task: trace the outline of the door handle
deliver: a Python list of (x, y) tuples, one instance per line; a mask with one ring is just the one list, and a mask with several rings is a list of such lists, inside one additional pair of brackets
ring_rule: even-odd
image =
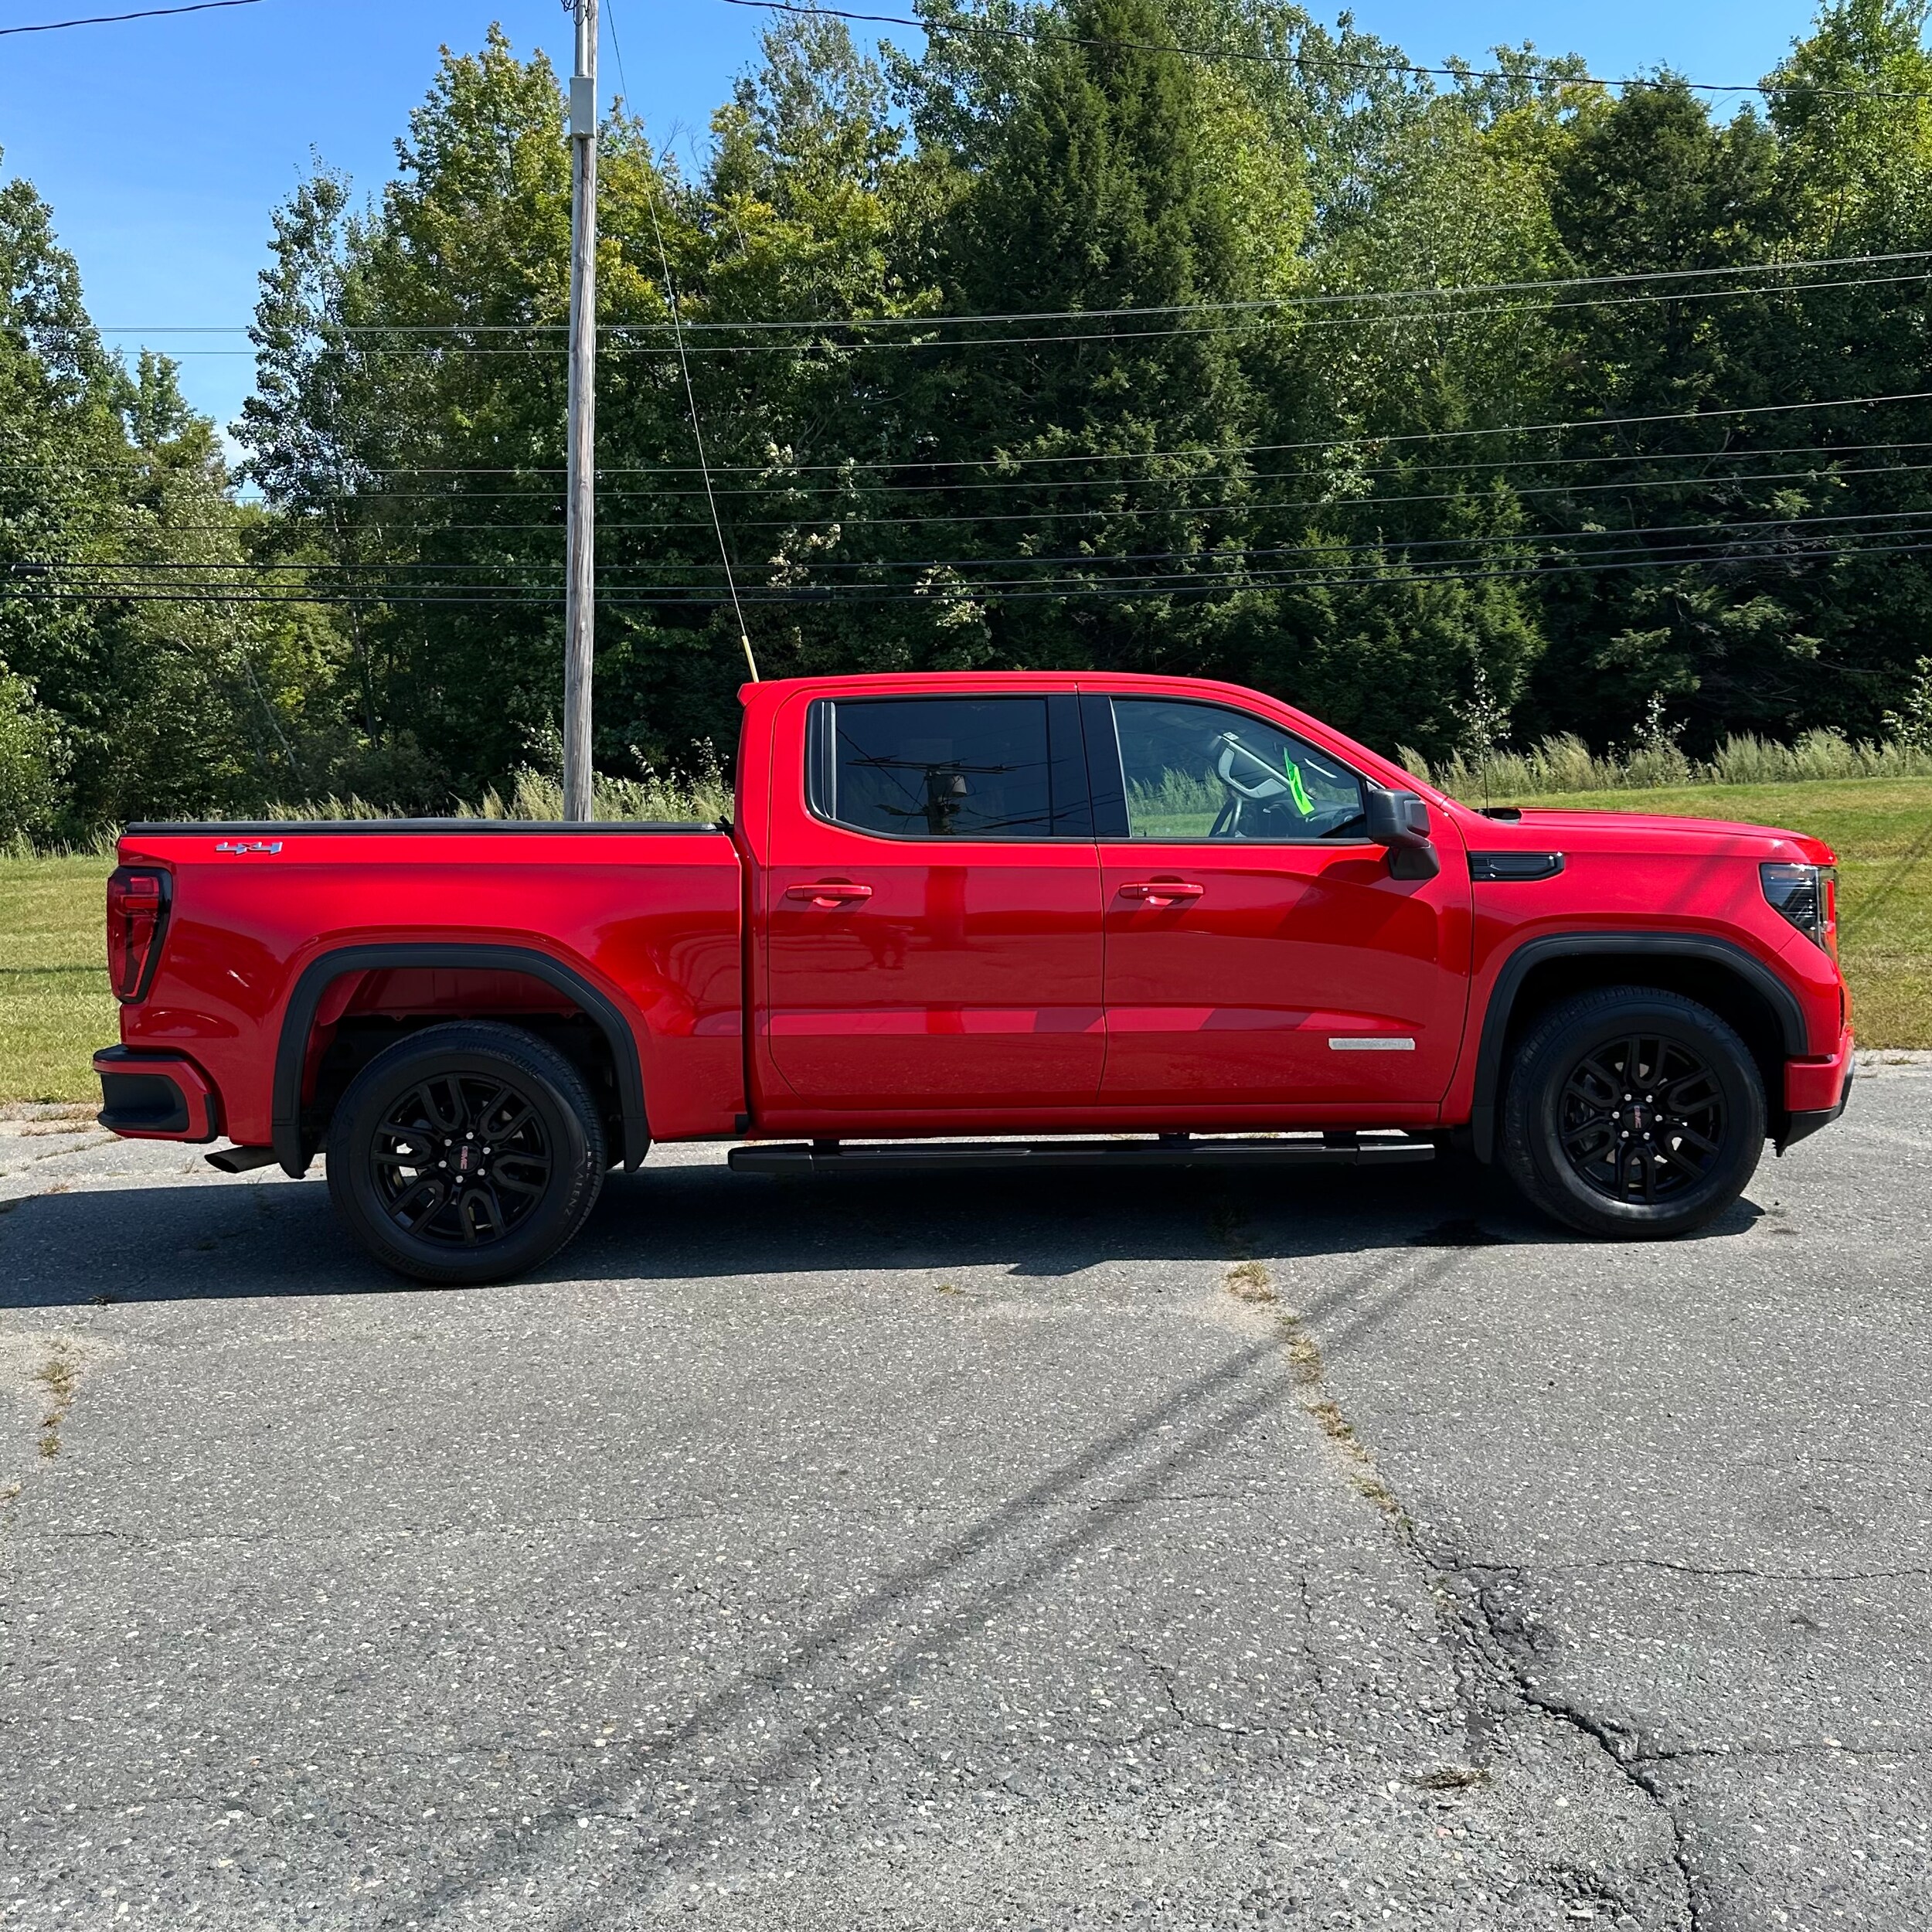
[(1176, 880), (1157, 880), (1124, 883), (1118, 889), (1121, 896), (1155, 903), (1170, 903), (1175, 900), (1198, 899), (1204, 895), (1206, 889), (1201, 883)]
[(873, 889), (869, 885), (842, 881), (827, 881), (809, 884), (797, 884), (787, 888), (787, 898), (795, 900), (807, 900), (821, 907), (829, 908), (842, 903), (862, 902), (872, 896)]

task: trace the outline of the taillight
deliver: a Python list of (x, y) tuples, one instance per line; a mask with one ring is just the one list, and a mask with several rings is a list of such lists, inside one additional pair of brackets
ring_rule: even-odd
[(1774, 910), (1819, 946), (1835, 954), (1836, 935), (1835, 872), (1832, 868), (1801, 864), (1767, 862), (1760, 866), (1764, 895)]
[(117, 996), (123, 1003), (134, 1003), (145, 997), (159, 955), (165, 927), (171, 891), (170, 876), (164, 872), (123, 867), (111, 874), (107, 887), (107, 953), (111, 981)]

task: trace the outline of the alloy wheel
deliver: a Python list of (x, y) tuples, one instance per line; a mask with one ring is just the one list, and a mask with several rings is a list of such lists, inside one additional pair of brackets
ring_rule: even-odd
[(533, 1211), (550, 1185), (553, 1155), (536, 1104), (516, 1087), (492, 1076), (451, 1073), (423, 1080), (396, 1098), (374, 1131), (368, 1155), (371, 1180), (384, 1213), (397, 1228), (416, 1238), (452, 1247), (472, 1248), (502, 1240)]
[(1719, 1077), (1699, 1053), (1679, 1039), (1657, 1034), (1634, 1034), (1605, 1043), (1584, 1056), (1566, 1079), (1560, 1096), (1558, 1128), (1560, 1145), (1572, 1171), (1594, 1191), (1617, 1202), (1646, 1204), (1668, 1201), (1699, 1185), (1719, 1162), (1724, 1143), (1726, 1110)]

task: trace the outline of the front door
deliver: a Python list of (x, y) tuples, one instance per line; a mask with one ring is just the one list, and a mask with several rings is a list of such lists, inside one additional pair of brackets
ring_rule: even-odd
[(1121, 792), (1100, 828), (1109, 1044), (1102, 1100), (1122, 1105), (1349, 1107), (1434, 1104), (1447, 1088), (1460, 1039), (1466, 987), (1468, 880), (1454, 865), (1431, 880), (1393, 878), (1385, 851), (1363, 839), (1363, 781), (1345, 764), (1257, 715), (1214, 704), (1161, 698), (1087, 699), (1089, 735), (1103, 761), (1118, 752)]
[(770, 1063), (791, 1094), (809, 1107), (895, 1111), (992, 1111), (1092, 1104), (1100, 1084), (1104, 1050), (1100, 885), (1075, 696), (1066, 693), (815, 699), (808, 708), (799, 799), (774, 802), (766, 906), (766, 1035)]

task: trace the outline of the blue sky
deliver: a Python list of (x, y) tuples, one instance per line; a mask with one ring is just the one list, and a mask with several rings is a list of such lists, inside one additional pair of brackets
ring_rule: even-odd
[[(264, 0), (259, 6), (0, 39), (0, 170), (31, 179), (53, 205), (61, 239), (80, 260), (92, 314), (131, 350), (145, 342), (182, 354), (184, 386), (192, 403), (227, 423), (248, 390), (250, 366), (237, 339), (168, 334), (171, 329), (245, 324), (264, 256), (269, 213), (318, 155), (372, 190), (388, 176), (395, 139), (434, 73), (440, 45), (471, 50), (497, 19), (521, 49), (542, 44), (568, 70), (572, 26), (559, 0)], [(1580, 52), (1598, 73), (1631, 73), (1668, 63), (1696, 80), (1745, 83), (1759, 79), (1810, 22), (1811, 0), (1625, 0), (1616, 6), (1546, 0), (1358, 0), (1356, 22), (1427, 62), (1529, 39), (1545, 52)], [(709, 113), (753, 56), (762, 15), (714, 0), (606, 0), (606, 89), (617, 82), (608, 25), (621, 39), (634, 100), (658, 138), (702, 141)], [(154, 0), (0, 0), (0, 28), (165, 2)], [(899, 5), (864, 0), (862, 11), (899, 12)]]

